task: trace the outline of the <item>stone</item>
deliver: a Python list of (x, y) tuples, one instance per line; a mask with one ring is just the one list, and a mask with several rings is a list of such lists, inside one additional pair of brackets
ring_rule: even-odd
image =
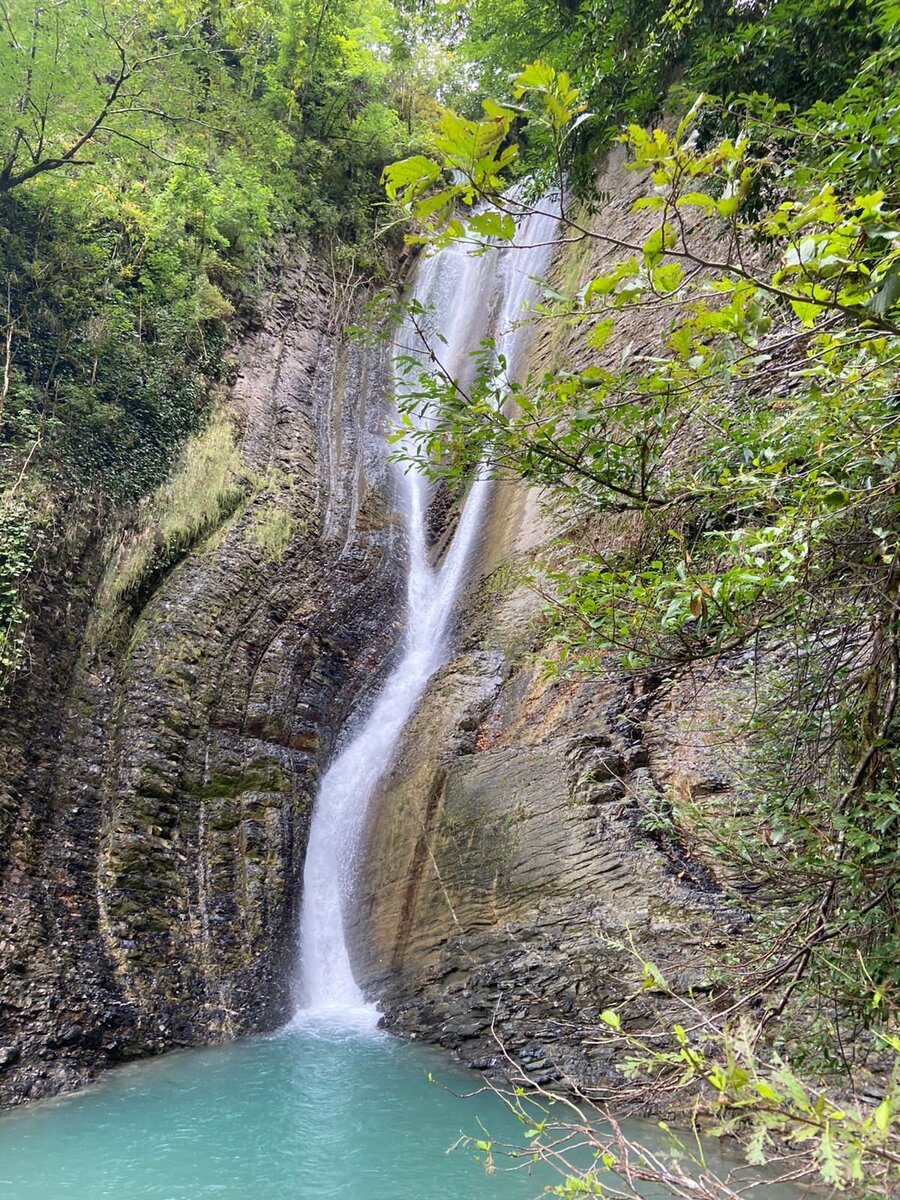
[[(289, 1012), (296, 912), (310, 809), (320, 774), (360, 687), (376, 678), (392, 647), (383, 620), (402, 588), (400, 557), (387, 551), (394, 537), (393, 490), (381, 443), (389, 384), (387, 352), (346, 342), (322, 300), (333, 284), (298, 250), (281, 268), (265, 307), (236, 348), (238, 373), (226, 403), (239, 429), (246, 477), (262, 481), (222, 523), (149, 579), (117, 628), (103, 628), (102, 580), (133, 515), (77, 496), (43, 566), (29, 655), (32, 664), (0, 718), (0, 930), (0, 1025), (6, 1048), (0, 1052), (0, 1105), (67, 1090), (119, 1060), (277, 1026)], [(275, 503), (291, 515), (291, 537), (281, 560), (266, 557), (252, 532)]]

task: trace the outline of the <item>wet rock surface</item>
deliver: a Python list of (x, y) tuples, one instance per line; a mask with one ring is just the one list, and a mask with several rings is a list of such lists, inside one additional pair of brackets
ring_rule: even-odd
[[(331, 282), (302, 263), (285, 272), (260, 321), (242, 343), (230, 405), (240, 431), (242, 461), (258, 483), (235, 509), (144, 589), (124, 631), (112, 644), (95, 635), (110, 516), (77, 499), (64, 543), (49, 560), (33, 638), (32, 665), (1, 725), (0, 822), (5, 833), (0, 891), (0, 1102), (13, 1103), (77, 1086), (99, 1068), (123, 1059), (273, 1026), (287, 1013), (293, 938), (311, 801), (346, 716), (374, 690), (402, 626), (401, 555), (378, 426), (383, 422), (385, 358), (345, 343), (336, 328)], [(723, 715), (745, 704), (746, 677), (719, 664), (706, 679), (629, 680), (615, 670), (592, 680), (549, 679), (541, 668), (540, 599), (514, 579), (560, 529), (542, 515), (536, 494), (497, 484), (471, 584), (457, 615), (456, 654), (433, 679), (375, 799), (349, 936), (358, 977), (395, 1032), (441, 1044), (481, 1070), (523, 1071), (539, 1082), (601, 1088), (617, 1086), (616, 1046), (598, 1035), (599, 1012), (614, 1006), (631, 1030), (680, 1016), (674, 1000), (644, 979), (643, 960), (652, 960), (675, 993), (703, 998), (719, 960), (745, 921), (738, 896), (691, 838), (652, 819), (672, 796), (728, 794), (731, 779), (717, 730)], [(604, 188), (618, 199), (605, 212), (625, 238), (640, 238), (630, 206), (643, 187), (613, 155)], [(535, 364), (579, 361), (584, 339), (556, 324), (534, 351)], [(441, 488), (429, 512), (429, 538), (439, 554), (458, 516), (459, 492)], [(277, 555), (258, 534), (273, 512), (287, 516), (291, 536)], [(625, 520), (597, 529), (598, 545), (618, 545), (632, 534)], [(626, 335), (647, 346), (654, 329), (626, 326)], [(604, 268), (577, 260), (579, 279)]]
[[(665, 819), (671, 797), (720, 794), (726, 804), (733, 784), (725, 728), (747, 703), (748, 677), (737, 664), (715, 663), (704, 677), (630, 679), (613, 665), (593, 678), (547, 678), (540, 663), (547, 651), (538, 629), (543, 600), (514, 580), (559, 536), (559, 515), (543, 516), (537, 495), (496, 484), (492, 512), (483, 535), (479, 567), (458, 619), (457, 655), (433, 681), (373, 808), (367, 856), (359, 871), (358, 911), (351, 942), (365, 989), (382, 1007), (388, 1029), (440, 1044), (479, 1069), (525, 1074), (537, 1082), (602, 1091), (622, 1087), (616, 1063), (623, 1047), (601, 1033), (600, 1012), (615, 1007), (626, 1029), (638, 1032), (657, 1020), (667, 1025), (686, 1019), (678, 997), (702, 1004), (715, 972), (747, 920), (740, 897), (689, 833)], [(613, 198), (598, 220), (622, 239), (640, 242), (649, 232), (646, 213), (630, 211), (646, 184), (624, 170), (622, 154), (613, 152), (598, 186)], [(555, 324), (535, 337), (531, 364), (539, 373), (556, 364), (583, 366), (596, 358), (581, 335)], [(604, 245), (576, 248), (558, 267), (560, 279), (585, 279), (607, 268), (616, 251)], [(614, 358), (627, 341), (648, 350), (660, 332), (641, 314), (624, 314), (608, 352)], [(639, 532), (639, 517), (632, 514), (600, 522), (590, 531), (597, 547), (622, 546)], [(644, 962), (655, 964), (674, 996), (645, 976)]]
[[(392, 613), (399, 584), (392, 492), (381, 447), (387, 390), (387, 355), (346, 343), (335, 319), (331, 281), (302, 261), (285, 269), (265, 311), (239, 347), (230, 405), (246, 470), (258, 482), (239, 506), (151, 584), (112, 645), (98, 633), (100, 583), (110, 552), (100, 533), (112, 517), (82, 505), (44, 575), (45, 592), (34, 629), (32, 663), (2, 720), (2, 814), (5, 832), (0, 903), (0, 1103), (16, 1103), (70, 1089), (114, 1061), (274, 1026), (287, 1014), (295, 917), (311, 800), (338, 731), (357, 698), (373, 683), (394, 640)], [(275, 554), (257, 531), (277, 510), (291, 533)]]
[(615, 1006), (630, 1029), (645, 1027), (654, 1013), (683, 1020), (676, 1001), (644, 983), (644, 959), (653, 962), (676, 994), (700, 998), (710, 988), (710, 972), (742, 922), (741, 914), (698, 863), (686, 862), (643, 827), (641, 795), (655, 788), (640, 718), (652, 706), (653, 695), (614, 678), (594, 683), (548, 682), (527, 653), (511, 659), (480, 647), (458, 655), (437, 681), (404, 738), (403, 748), (374, 812), (369, 851), (361, 876), (355, 952), (369, 992), (382, 1005), (388, 1029), (445, 1046), (477, 1069), (514, 1073), (520, 1069), (536, 1082), (599, 1090), (618, 1086), (614, 1046), (598, 1035), (600, 1011)]

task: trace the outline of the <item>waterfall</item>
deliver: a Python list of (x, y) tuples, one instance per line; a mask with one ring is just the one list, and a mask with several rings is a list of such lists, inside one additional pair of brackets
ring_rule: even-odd
[[(370, 799), (393, 758), (403, 730), (423, 696), (429, 679), (447, 658), (450, 621), (482, 523), (491, 484), (483, 478), (472, 483), (452, 542), (439, 566), (430, 563), (425, 529), (430, 484), (417, 470), (398, 470), (408, 556), (405, 639), (400, 655), (361, 724), (324, 774), (314, 809), (304, 871), (299, 943), (298, 1015), (343, 1009), (346, 1015), (365, 1009), (363, 997), (354, 977), (345, 936), (344, 917), (351, 895)], [(434, 327), (441, 333), (440, 355), (443, 368), (464, 381), (471, 366), (470, 350), (491, 335), (513, 374), (526, 328), (516, 324), (524, 305), (538, 294), (533, 277), (542, 277), (548, 267), (557, 218), (538, 212), (521, 223), (515, 246), (474, 256), (462, 245), (451, 245), (419, 265), (413, 296), (431, 310)], [(405, 353), (422, 343), (409, 322), (400, 331), (399, 344)]]

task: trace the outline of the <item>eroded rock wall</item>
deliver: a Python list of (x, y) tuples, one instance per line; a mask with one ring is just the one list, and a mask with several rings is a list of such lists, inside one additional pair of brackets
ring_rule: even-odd
[(76, 505), (58, 548), (48, 558), (29, 671), (23, 674), (2, 725), (4, 846), (0, 887), (0, 1102), (13, 1103), (74, 1087), (101, 1067), (128, 1057), (274, 1026), (288, 1011), (293, 934), (311, 799), (338, 730), (359, 692), (372, 683), (392, 642), (397, 579), (392, 492), (381, 448), (387, 390), (387, 355), (345, 341), (331, 281), (307, 261), (285, 267), (262, 315), (238, 347), (235, 384), (226, 402), (250, 485), (215, 526), (133, 589), (112, 636), (104, 606), (117, 556), (108, 530), (116, 515)]
[[(700, 998), (711, 986), (711, 973), (743, 918), (704, 868), (671, 839), (657, 840), (644, 828), (645, 802), (664, 794), (672, 771), (698, 787), (712, 767), (700, 754), (685, 762), (652, 721), (658, 699), (653, 680), (631, 681), (612, 674), (593, 681), (548, 680), (530, 621), (541, 602), (496, 581), (500, 564), (483, 560), (483, 582), (470, 599), (471, 635), (434, 683), (404, 737), (402, 748), (374, 808), (367, 856), (361, 872), (353, 949), (368, 992), (381, 1002), (389, 1029), (441, 1044), (478, 1068), (507, 1068), (507, 1055), (535, 1080), (601, 1088), (618, 1082), (609, 1043), (597, 1036), (599, 1012), (620, 1006), (633, 1028), (647, 1023), (653, 1011), (684, 1017), (660, 989), (643, 987), (643, 960), (652, 960), (675, 992)], [(494, 500), (506, 530), (524, 499), (503, 488)], [(521, 543), (494, 544), (488, 528), (483, 558), (529, 555)]]
[[(549, 678), (542, 668), (541, 597), (514, 581), (560, 533), (559, 516), (543, 513), (540, 497), (510, 485), (497, 485), (471, 586), (458, 617), (458, 651), (429, 689), (373, 810), (367, 858), (360, 872), (354, 950), (368, 993), (382, 1003), (388, 1028), (446, 1046), (477, 1067), (509, 1067), (507, 1057), (536, 1079), (602, 1089), (621, 1083), (609, 1039), (598, 1036), (598, 1013), (614, 1006), (633, 1030), (656, 1019), (685, 1020), (678, 1002), (645, 977), (643, 961), (653, 962), (675, 994), (702, 1002), (719, 962), (746, 920), (740, 904), (681, 835), (651, 821), (673, 792), (727, 792), (732, 783), (716, 739), (722, 703), (739, 707), (748, 681), (717, 663), (704, 678), (633, 679), (611, 667), (593, 678)], [(641, 244), (654, 218), (630, 208), (647, 185), (613, 153), (597, 191), (613, 197), (596, 220), (611, 237)], [(580, 367), (597, 358), (577, 332), (556, 321), (535, 333), (531, 355), (534, 369)], [(600, 242), (574, 245), (557, 264), (557, 285), (574, 291), (619, 254), (614, 246)], [(626, 314), (604, 354), (613, 362), (627, 343), (649, 349), (666, 315)], [(599, 523), (592, 531), (598, 546), (619, 544), (638, 529), (634, 515)], [(691, 453), (689, 430), (680, 451)]]
[[(402, 561), (379, 433), (387, 363), (340, 337), (330, 282), (303, 263), (285, 272), (259, 325), (243, 342), (229, 406), (240, 432), (242, 461), (255, 482), (244, 498), (182, 556), (133, 590), (124, 630), (104, 636), (103, 588), (116, 554), (101, 533), (110, 518), (81, 500), (47, 575), (47, 591), (35, 629), (33, 661), (0, 732), (6, 761), (0, 811), (7, 833), (0, 907), (0, 1101), (13, 1102), (75, 1086), (98, 1068), (123, 1058), (272, 1026), (287, 1012), (293, 933), (311, 800), (343, 719), (378, 677), (399, 630)], [(717, 668), (704, 679), (631, 680), (613, 670), (591, 680), (550, 679), (542, 671), (541, 599), (515, 579), (560, 532), (533, 493), (498, 483), (457, 624), (457, 651), (429, 688), (374, 804), (351, 933), (356, 970), (394, 1031), (440, 1043), (477, 1066), (502, 1065), (508, 1055), (536, 1079), (599, 1086), (616, 1083), (613, 1055), (597, 1033), (598, 1012), (615, 1005), (635, 1029), (674, 1003), (643, 979), (642, 959), (651, 959), (676, 991), (700, 997), (744, 919), (739, 903), (688, 839), (653, 830), (646, 818), (669, 793), (727, 792), (731, 784), (714, 732), (721, 705), (740, 706), (744, 677)], [(639, 243), (653, 217), (629, 211), (644, 185), (614, 155), (598, 188), (614, 197), (601, 217), (618, 236)], [(532, 345), (535, 367), (584, 363), (584, 339), (557, 322)], [(560, 286), (577, 287), (617, 251), (582, 243), (558, 264)], [(653, 323), (640, 313), (605, 350), (615, 357), (623, 339), (652, 344)], [(456, 513), (440, 494), (430, 516), (435, 545), (443, 545)], [(603, 545), (631, 536), (625, 520), (593, 531)]]

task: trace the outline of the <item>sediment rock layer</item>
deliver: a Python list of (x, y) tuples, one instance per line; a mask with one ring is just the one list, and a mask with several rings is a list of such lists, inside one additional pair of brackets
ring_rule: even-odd
[(2, 724), (4, 840), (0, 902), (0, 1103), (13, 1103), (72, 1088), (103, 1066), (122, 1059), (273, 1026), (286, 1014), (295, 917), (310, 804), (337, 732), (361, 689), (372, 681), (391, 644), (399, 554), (382, 445), (388, 365), (386, 354), (346, 343), (331, 283), (307, 262), (285, 267), (275, 290), (237, 351), (236, 380), (225, 402), (249, 485), (216, 526), (133, 585), (112, 636), (102, 603), (116, 559), (116, 513), (71, 509), (64, 540), (48, 556), (32, 639), (31, 669), (23, 675)]
[[(358, 915), (351, 939), (367, 993), (381, 1002), (389, 1029), (446, 1046), (474, 1065), (524, 1071), (533, 1079), (596, 1089), (617, 1086), (616, 1046), (599, 1034), (598, 1014), (615, 1006), (629, 1029), (686, 1019), (678, 997), (702, 1004), (717, 966), (746, 920), (739, 897), (715, 871), (699, 842), (663, 819), (672, 796), (722, 794), (725, 809), (733, 785), (721, 740), (727, 717), (746, 704), (750, 676), (722, 660), (688, 676), (630, 678), (610, 659), (594, 676), (548, 677), (543, 661), (553, 653), (538, 629), (544, 600), (517, 582), (560, 535), (559, 513), (542, 515), (539, 496), (509, 484), (497, 484), (478, 565), (457, 622), (458, 653), (432, 683), (373, 809), (367, 857), (359, 873)], [(575, 290), (617, 261), (616, 239), (641, 245), (654, 218), (631, 207), (647, 186), (614, 152), (596, 186), (612, 199), (594, 219), (605, 238), (568, 247), (556, 263), (556, 286)], [(533, 371), (578, 367), (598, 361), (580, 329), (549, 321), (536, 329), (531, 354)], [(625, 346), (652, 353), (667, 316), (623, 313), (604, 354), (613, 365)], [(597, 547), (621, 546), (640, 532), (640, 515), (632, 513), (598, 522), (589, 534)], [(694, 431), (687, 429), (673, 452), (691, 454)], [(673, 993), (654, 984), (643, 963), (651, 962)]]
[[(129, 590), (126, 620), (108, 637), (102, 600), (117, 548), (104, 533), (116, 518), (79, 501), (45, 570), (46, 590), (35, 621), (31, 662), (0, 731), (6, 766), (0, 798), (6, 849), (0, 891), (0, 1102), (16, 1102), (75, 1086), (97, 1069), (121, 1059), (272, 1026), (287, 1012), (291, 953), (310, 805), (343, 720), (378, 678), (401, 626), (401, 553), (381, 441), (386, 357), (344, 343), (334, 311), (333, 283), (301, 264), (285, 270), (260, 322), (243, 341), (228, 405), (251, 484), (217, 524)], [(560, 532), (525, 489), (497, 483), (470, 585), (457, 614), (454, 656), (435, 678), (405, 733), (373, 807), (350, 937), (357, 976), (393, 1031), (441, 1043), (480, 1068), (516, 1063), (536, 1080), (602, 1087), (617, 1081), (609, 1042), (597, 1037), (597, 1014), (614, 1005), (633, 1029), (678, 1007), (643, 971), (649, 959), (676, 993), (702, 998), (717, 963), (744, 921), (739, 902), (697, 845), (648, 819), (674, 795), (729, 793), (729, 774), (711, 730), (724, 707), (739, 707), (746, 678), (720, 661), (704, 677), (631, 680), (613, 667), (591, 680), (547, 677), (539, 622), (542, 600), (515, 579)], [(625, 240), (639, 241), (648, 216), (629, 211), (644, 185), (613, 155), (601, 188), (616, 198), (601, 217)], [(584, 339), (555, 323), (533, 346), (533, 366), (580, 365)], [(557, 266), (561, 286), (584, 282), (615, 250), (577, 245)], [(437, 555), (458, 512), (451, 496), (439, 491), (428, 515)], [(648, 346), (656, 334), (644, 318), (631, 328), (625, 315), (620, 336)], [(622, 523), (594, 531), (602, 545), (630, 536)]]
[(592, 682), (547, 678), (528, 618), (541, 603), (524, 589), (505, 586), (503, 564), (529, 553), (521, 532), (504, 544), (527, 502), (505, 487), (495, 498), (494, 526), (485, 531), (482, 584), (470, 596), (463, 647), (437, 678), (409, 728), (373, 811), (367, 856), (360, 873), (354, 952), (366, 990), (383, 1005), (386, 1026), (401, 1034), (440, 1043), (476, 1067), (513, 1070), (513, 1063), (536, 1081), (599, 1089), (619, 1083), (609, 1042), (598, 1036), (598, 1013), (615, 1005), (634, 1029), (655, 1010), (679, 1020), (678, 1003), (644, 982), (644, 960), (652, 961), (675, 993), (700, 999), (710, 986), (710, 972), (743, 919), (705, 870), (672, 839), (654, 839), (643, 818), (677, 773), (683, 787), (722, 786), (713, 755), (684, 755), (655, 720), (655, 681), (628, 681), (613, 674)]

